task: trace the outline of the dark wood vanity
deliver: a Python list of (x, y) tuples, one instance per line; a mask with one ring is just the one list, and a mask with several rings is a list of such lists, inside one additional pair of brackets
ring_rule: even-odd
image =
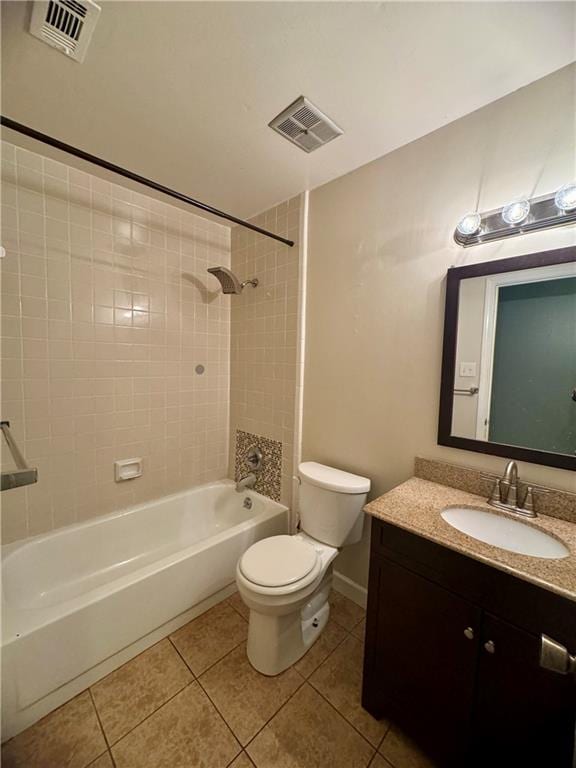
[(573, 759), (576, 713), (576, 675), (552, 672), (540, 666), (541, 635), (547, 635), (576, 654), (576, 602), (389, 523), (373, 517), (362, 705), (376, 718), (388, 717), (404, 729), (441, 768), (497, 768), (573, 768)]

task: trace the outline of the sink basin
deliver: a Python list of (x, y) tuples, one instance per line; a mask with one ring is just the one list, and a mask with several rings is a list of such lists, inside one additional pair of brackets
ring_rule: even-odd
[(459, 507), (448, 507), (441, 514), (442, 518), (453, 527), (475, 539), (508, 551), (539, 558), (556, 559), (567, 557), (570, 553), (568, 549), (562, 542), (538, 529), (517, 520), (500, 516), (484, 510)]

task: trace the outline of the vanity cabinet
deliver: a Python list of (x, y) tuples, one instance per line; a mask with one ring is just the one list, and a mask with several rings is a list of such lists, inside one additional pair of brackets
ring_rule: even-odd
[(504, 765), (510, 768), (572, 768), (576, 714), (576, 681), (574, 676), (558, 674), (540, 667), (541, 632), (576, 652), (576, 604), (547, 591), (387, 523), (373, 519), (363, 692), (363, 706), (377, 718), (388, 717), (399, 724), (441, 767), (474, 768)]

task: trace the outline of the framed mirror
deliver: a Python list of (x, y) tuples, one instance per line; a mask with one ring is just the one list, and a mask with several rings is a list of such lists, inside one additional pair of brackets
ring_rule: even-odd
[(449, 269), (447, 276), (438, 444), (568, 469), (576, 469), (576, 246), (562, 249)]

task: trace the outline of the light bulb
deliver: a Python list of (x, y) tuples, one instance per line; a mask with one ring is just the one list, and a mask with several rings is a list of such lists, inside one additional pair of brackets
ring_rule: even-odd
[(526, 197), (508, 204), (503, 208), (502, 215), (502, 219), (508, 224), (513, 225), (517, 225), (523, 222), (528, 217), (530, 210), (530, 203)]
[(465, 215), (458, 224), (456, 228), (459, 233), (464, 236), (471, 236), (479, 232), (481, 225), (481, 217), (479, 213), (476, 212)]
[(557, 208), (563, 212), (568, 212), (576, 209), (576, 183), (567, 183), (560, 188), (556, 193), (554, 201)]

